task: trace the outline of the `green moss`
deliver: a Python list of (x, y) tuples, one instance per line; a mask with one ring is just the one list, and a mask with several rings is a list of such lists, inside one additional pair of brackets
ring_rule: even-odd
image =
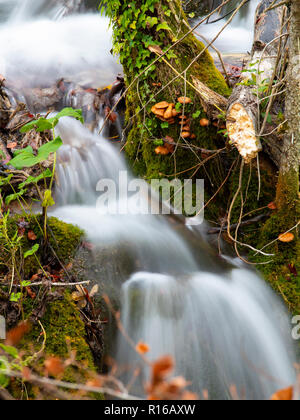
[[(43, 373), (45, 358), (52, 357), (58, 357), (62, 360), (67, 360), (70, 356), (70, 351), (75, 352), (75, 359), (79, 366), (69, 366), (65, 370), (62, 380), (71, 383), (85, 384), (90, 378), (90, 373), (96, 371), (92, 354), (85, 338), (86, 336), (85, 327), (78, 310), (72, 299), (70, 292), (65, 291), (55, 300), (48, 303), (45, 314), (41, 320), (41, 323), (46, 333), (46, 342), (42, 357), (37, 360), (33, 359), (30, 363), (35, 369), (40, 369)], [(35, 324), (32, 328), (31, 332), (25, 336), (20, 344), (20, 350), (26, 354), (33, 355), (41, 350), (42, 344), (41, 328), (39, 324)], [(16, 381), (10, 385), (14, 396), (19, 399), (21, 397), (20, 388), (21, 384)], [(30, 317), (32, 310), (33, 301), (26, 299), (24, 306), (26, 316)], [(37, 391), (35, 387), (29, 386), (27, 390), (30, 399), (35, 399), (37, 395)], [(98, 394), (89, 395), (94, 399), (103, 399), (103, 396)]]
[[(141, 16), (137, 17), (134, 13), (128, 11), (129, 4), (125, 2), (120, 2), (112, 7), (108, 6), (108, 11), (114, 23), (115, 47), (120, 49), (120, 55), (126, 77), (127, 85), (132, 85), (127, 94), (126, 119), (130, 128), (125, 149), (129, 161), (135, 173), (147, 179), (160, 178), (167, 176), (174, 177), (175, 173), (186, 171), (181, 177), (190, 177), (196, 170), (188, 170), (200, 162), (199, 152), (193, 153), (190, 149), (178, 147), (175, 156), (160, 156), (155, 153), (155, 140), (164, 138), (167, 134), (183, 145), (188, 147), (188, 142), (184, 143), (180, 136), (179, 124), (172, 125), (168, 128), (161, 128), (161, 122), (151, 112), (152, 104), (164, 100), (175, 103), (178, 97), (185, 94), (193, 99), (193, 106), (186, 110), (186, 114), (192, 115), (196, 111), (201, 111), (202, 107), (196, 92), (180, 78), (168, 85), (169, 81), (173, 79), (176, 74), (165, 61), (161, 60), (148, 71), (139, 77), (139, 82), (132, 84), (137, 74), (148, 67), (155, 59), (155, 54), (150, 54), (147, 45), (158, 45), (165, 50), (177, 40), (188, 32), (187, 21), (179, 0), (170, 2), (164, 0), (158, 4), (154, 1), (146, 4), (135, 0), (135, 10), (142, 8)], [(204, 51), (204, 45), (196, 39), (193, 34), (189, 34), (182, 42), (174, 47), (165, 57), (168, 63), (179, 72), (183, 72), (190, 64), (191, 60), (202, 52), (202, 54), (188, 70), (186, 76), (191, 82), (191, 75), (196, 76), (209, 87), (215, 91), (225, 96), (230, 95), (230, 91), (223, 77), (215, 66), (213, 60), (208, 51)], [(192, 142), (193, 146), (202, 148), (217, 149), (220, 145), (224, 146), (224, 142), (217, 134), (217, 130), (214, 126), (207, 129), (200, 126), (199, 120), (206, 115), (202, 112), (202, 116), (192, 122), (192, 131), (196, 136), (196, 140)], [(150, 29), (144, 26), (144, 19), (156, 19), (159, 24), (164, 23), (168, 25), (166, 29), (160, 30)], [(146, 102), (146, 114), (139, 112)], [(161, 86), (165, 86), (164, 90), (160, 94)], [(126, 28), (123, 26), (126, 19)], [(156, 94), (155, 99), (151, 99)]]
[[(76, 359), (84, 368), (94, 369), (93, 358), (89, 347), (85, 340), (86, 333), (84, 324), (80, 317), (80, 314), (71, 297), (70, 292), (66, 291), (60, 298), (48, 304), (46, 312), (41, 321), (46, 333), (47, 338), (45, 352), (49, 356), (56, 356), (65, 359), (69, 356), (69, 349), (76, 350)], [(26, 343), (40, 343), (41, 329), (37, 324), (26, 338)]]
[[(272, 257), (267, 257), (260, 255), (250, 255), (250, 260), (259, 264), (257, 267), (276, 292), (281, 296), (287, 305), (290, 311), (296, 314), (300, 314), (300, 242), (298, 232), (294, 231), (295, 235), (295, 241), (288, 243), (283, 243), (276, 240), (280, 234), (284, 233), (288, 224), (288, 217), (287, 213), (277, 212), (269, 218), (262, 228), (257, 245), (258, 250), (262, 248), (267, 244), (274, 242), (263, 251), (275, 255)], [(294, 226), (294, 221), (290, 220), (289, 229)]]
[[(8, 219), (7, 228), (7, 232), (11, 242), (15, 236), (19, 236), (20, 223), (27, 222), (28, 226), (20, 241), (19, 246), (16, 246), (16, 264), (21, 276), (28, 279), (39, 270), (40, 266), (35, 256), (30, 256), (24, 260), (23, 256), (25, 252), (31, 249), (35, 243), (40, 245), (39, 249), (36, 255), (41, 264), (52, 262), (58, 264), (57, 259), (49, 249), (45, 250), (43, 243), (43, 235), (41, 229), (42, 223), (41, 216), (28, 216), (16, 215)], [(63, 222), (55, 218), (48, 218), (49, 242), (52, 248), (58, 257), (61, 263), (65, 264), (74, 256), (77, 249), (83, 236), (83, 232), (79, 228)], [(0, 236), (0, 248), (2, 252), (0, 256), (0, 273), (5, 274), (12, 268), (12, 259), (10, 251), (5, 238)], [(36, 240), (32, 241), (28, 239), (28, 233), (31, 229), (36, 235)]]

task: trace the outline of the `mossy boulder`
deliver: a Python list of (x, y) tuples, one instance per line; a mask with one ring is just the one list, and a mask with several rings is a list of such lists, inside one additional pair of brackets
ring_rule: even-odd
[[(13, 247), (15, 255), (15, 260), (20, 276), (25, 279), (28, 279), (40, 269), (40, 265), (51, 263), (58, 265), (61, 263), (65, 264), (74, 256), (83, 236), (83, 231), (77, 227), (63, 222), (55, 218), (48, 218), (48, 232), (49, 246), (45, 249), (43, 237), (42, 222), (42, 218), (40, 215), (34, 216), (29, 216), (15, 215), (7, 219), (6, 232), (10, 243), (15, 244)], [(1, 251), (0, 260), (0, 273), (5, 274), (10, 273), (12, 266), (12, 246), (9, 245), (6, 237), (2, 234), (0, 237), (0, 247)], [(30, 256), (24, 259), (24, 254), (31, 249), (35, 244), (39, 244), (39, 248), (35, 255)], [(29, 232), (33, 232), (36, 239), (31, 240), (28, 235)], [(3, 230), (3, 220), (2, 222), (2, 232)], [(15, 242), (19, 240), (18, 244)]]

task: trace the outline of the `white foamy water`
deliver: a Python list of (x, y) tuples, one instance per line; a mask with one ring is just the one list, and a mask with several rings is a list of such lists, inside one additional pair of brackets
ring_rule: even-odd
[[(221, 52), (228, 53), (246, 53), (247, 51), (251, 51), (253, 41), (254, 27), (254, 22), (255, 10), (261, 0), (250, 0), (249, 4), (244, 6), (244, 9), (237, 14), (230, 25), (224, 30), (214, 44)], [(229, 17), (212, 24), (202, 24), (197, 31), (211, 41), (219, 32), (225, 24)], [(210, 20), (212, 21), (224, 15), (235, 7), (240, 2), (230, 2), (223, 10), (220, 15), (216, 14), (212, 16)]]
[[(118, 150), (102, 137), (91, 133), (77, 121), (64, 117), (55, 129), (65, 143), (58, 152), (56, 195), (57, 208), (51, 214), (85, 229), (87, 239), (99, 249), (111, 249), (110, 262), (119, 258), (116, 247), (125, 249), (133, 262), (130, 270), (122, 286), (121, 311), (125, 329), (134, 342), (145, 341), (150, 347), (150, 360), (168, 353), (174, 356), (176, 363), (176, 373), (191, 381), (191, 390), (200, 393), (207, 389), (211, 399), (230, 398), (229, 387), (234, 384), (241, 398), (268, 399), (276, 390), (292, 384), (296, 379), (293, 369), (294, 355), (291, 341), (288, 315), (277, 297), (258, 275), (242, 267), (236, 268), (218, 258), (197, 229), (189, 230), (177, 220), (160, 216), (124, 214), (118, 215), (104, 214), (105, 203), (97, 207), (96, 183), (101, 179), (110, 179), (119, 190), (119, 173), (128, 169)], [(11, 0), (10, 7), (5, 0), (0, 0), (0, 10), (5, 10), (5, 21), (0, 28), (0, 72), (20, 86), (46, 83), (95, 69), (100, 70), (98, 84), (111, 82), (118, 68), (110, 55), (111, 37), (107, 19), (91, 14), (65, 16), (70, 1), (54, 2), (43, 0)], [(132, 373), (122, 378), (126, 381), (131, 376), (139, 361), (137, 354), (130, 349), (119, 334), (112, 351), (120, 368), (125, 367)], [(144, 396), (143, 386), (149, 375), (146, 367), (142, 365), (142, 374), (132, 392)], [(99, 284), (109, 280), (111, 288), (121, 289), (117, 274), (108, 278), (99, 277)], [(125, 194), (116, 199), (120, 209), (125, 209)], [(145, 206), (143, 200), (135, 206)], [(128, 179), (133, 177), (128, 170)], [(101, 273), (109, 272), (109, 268)]]
[(121, 69), (116, 60), (110, 53), (112, 47), (111, 40), (111, 32), (108, 19), (97, 14), (72, 15), (64, 18), (60, 18), (65, 8), (56, 2), (42, 13), (44, 9), (36, 7), (46, 2), (38, 0), (16, 3), (16, 8), (12, 10), (10, 18), (0, 26), (1, 49), (0, 54), (0, 74), (4, 75), (8, 80), (20, 86), (39, 86), (48, 85), (63, 77), (76, 81), (80, 78), (80, 73), (94, 70), (95, 75), (94, 86), (103, 87), (110, 83)]
[[(170, 219), (154, 216), (134, 216), (130, 214), (114, 215), (104, 214), (96, 206), (97, 193), (94, 193), (94, 204), (80, 205), (73, 203), (77, 193), (77, 202), (90, 203), (92, 195), (91, 178), (87, 173), (96, 173), (101, 178), (109, 178), (118, 183), (118, 171), (124, 171), (125, 164), (118, 151), (104, 139), (91, 134), (75, 120), (62, 119), (57, 129), (66, 144), (58, 154), (58, 183), (63, 173), (64, 182), (59, 184), (59, 197), (65, 197), (64, 205), (57, 208), (53, 215), (83, 228), (86, 232), (88, 240), (101, 249), (121, 245), (125, 248), (137, 263), (138, 270), (123, 284), (121, 303), (122, 320), (126, 331), (134, 342), (145, 341), (150, 347), (149, 359), (154, 360), (164, 354), (171, 354), (176, 362), (176, 374), (182, 375), (191, 382), (191, 389), (200, 395), (203, 390), (208, 390), (211, 399), (230, 398), (230, 386), (235, 385), (240, 398), (253, 399), (267, 399), (277, 390), (290, 385), (296, 380), (293, 368), (294, 354), (291, 341), (289, 319), (281, 302), (257, 274), (244, 268), (234, 268), (219, 260), (200, 235), (196, 233), (196, 253), (192, 252), (191, 244)], [(114, 348), (114, 354), (120, 369), (129, 373), (122, 376), (125, 383), (130, 380), (134, 369), (140, 364), (140, 358), (130, 347), (120, 334)], [(147, 367), (142, 365), (141, 375), (132, 391), (143, 397), (143, 386), (149, 378)], [(119, 280), (112, 277), (108, 280), (115, 283), (119, 289)], [(79, 194), (76, 179), (80, 180), (81, 189)], [(112, 259), (119, 257), (112, 252)], [(98, 278), (101, 283), (106, 280)]]

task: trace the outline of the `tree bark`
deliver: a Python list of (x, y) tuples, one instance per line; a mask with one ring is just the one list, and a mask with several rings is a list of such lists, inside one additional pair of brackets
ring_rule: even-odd
[(258, 135), (257, 134), (258, 129), (257, 122), (257, 98), (253, 95), (251, 86), (238, 86), (234, 91), (229, 100), (227, 112), (227, 126), (229, 137), (232, 142), (237, 148), (241, 156), (242, 156), (246, 163), (250, 163), (250, 161), (256, 157), (258, 153), (263, 149)]
[(287, 225), (291, 219), (297, 222), (299, 215), (299, 174), (300, 152), (300, 4), (299, 0), (291, 0), (291, 7), (290, 39), (289, 50), (289, 64), (287, 74), (287, 90), (285, 106), (285, 116), (288, 121), (288, 129), (283, 141), (283, 147), (277, 191), (277, 202), (278, 208), (286, 214)]
[[(149, 179), (154, 178), (159, 178), (165, 175), (170, 176), (178, 172), (184, 172), (199, 162), (199, 158), (193, 150), (193, 146), (210, 150), (225, 146), (219, 135), (219, 144), (216, 140), (218, 131), (214, 126), (202, 127), (199, 122), (201, 118), (207, 118), (196, 90), (191, 87), (193, 75), (212, 91), (216, 92), (222, 96), (229, 96), (230, 90), (221, 74), (217, 69), (210, 54), (189, 30), (187, 19), (182, 8), (180, 0), (163, 0), (158, 3), (153, 1), (153, 8), (149, 5), (145, 13), (147, 17), (145, 28), (134, 29), (136, 24), (134, 15), (128, 23), (123, 36), (119, 35), (115, 36), (115, 45), (120, 48), (121, 62), (124, 68), (126, 84), (129, 89), (127, 96), (127, 140), (125, 149), (136, 173)], [(196, 139), (188, 140), (189, 148), (180, 136), (180, 125), (176, 123), (167, 127), (158, 120), (150, 111), (154, 103), (165, 101), (175, 104), (180, 96), (187, 96), (192, 99), (192, 104), (185, 107), (185, 114), (191, 121), (191, 129)], [(155, 151), (156, 147), (154, 143), (170, 135), (178, 145), (176, 149), (176, 158), (171, 154), (167, 156), (156, 155)], [(114, 14), (115, 34), (122, 29), (121, 21), (132, 2), (125, 0)], [(150, 53), (144, 39), (148, 40), (147, 44), (160, 45), (162, 52), (172, 47), (166, 55), (151, 67), (151, 76), (148, 71), (144, 72), (158, 56), (154, 53)], [(133, 5), (136, 10), (147, 6), (139, 0), (135, 0)], [(129, 55), (124, 59), (122, 53), (130, 44)], [(199, 112), (199, 118), (193, 120), (192, 115)], [(141, 67), (139, 62), (142, 53), (144, 57)], [(155, 20), (159, 23), (151, 27), (150, 23)], [(141, 74), (135, 84), (136, 75), (141, 72)], [(186, 177), (193, 172), (185, 172)], [(138, 66), (139, 70), (131, 70)], [(158, 27), (164, 25), (163, 30)]]

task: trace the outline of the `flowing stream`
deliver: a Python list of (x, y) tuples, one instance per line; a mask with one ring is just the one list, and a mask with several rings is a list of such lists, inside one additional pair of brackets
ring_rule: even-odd
[[(181, 375), (191, 382), (191, 389), (201, 395), (201, 391), (208, 390), (210, 398), (230, 398), (230, 386), (235, 385), (241, 398), (268, 398), (278, 389), (291, 385), (296, 380), (293, 368), (294, 355), (291, 341), (289, 319), (282, 304), (267, 285), (255, 272), (236, 264), (233, 260), (220, 258), (207, 242), (200, 229), (185, 226), (179, 218), (127, 213), (125, 204), (127, 193), (119, 194), (115, 201), (120, 214), (112, 215), (105, 213), (105, 204), (97, 202), (96, 184), (101, 179), (113, 180), (118, 191), (120, 172), (132, 180), (132, 175), (118, 149), (103, 137), (92, 133), (77, 121), (64, 117), (56, 128), (64, 143), (58, 154), (56, 199), (58, 204), (52, 215), (84, 228), (89, 241), (99, 249), (123, 248), (132, 262), (130, 270), (122, 275), (105, 276), (105, 266), (99, 280), (120, 292), (122, 321), (128, 334), (134, 342), (145, 341), (150, 347), (149, 359), (153, 360), (165, 354), (172, 354), (176, 361), (176, 374)], [(44, 83), (63, 77), (97, 68), (99, 76), (97, 83), (102, 84), (118, 72), (119, 67), (109, 53), (111, 42), (107, 19), (88, 12), (66, 16), (64, 2), (0, 0), (1, 13), (7, 15), (0, 29), (2, 75), (23, 84)], [(125, 383), (131, 376), (134, 368), (140, 364), (140, 359), (119, 333), (110, 354), (126, 372), (123, 377)], [(142, 373), (132, 392), (144, 396), (143, 385), (149, 376), (148, 367), (142, 366)], [(132, 208), (136, 210), (145, 205), (145, 199), (132, 203)]]

